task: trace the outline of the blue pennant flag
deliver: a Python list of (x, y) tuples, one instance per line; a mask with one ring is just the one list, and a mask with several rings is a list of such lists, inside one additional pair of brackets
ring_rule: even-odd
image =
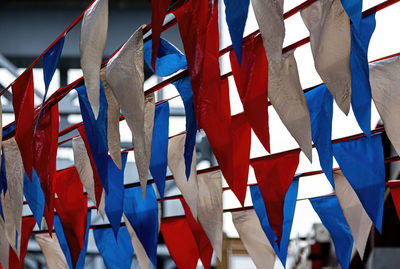
[(9, 126), (7, 127), (9, 128), (3, 128), (2, 135), (3, 139), (4, 138), (10, 135), (10, 134), (15, 132), (15, 126), (16, 128), (15, 121)]
[(49, 86), (58, 65), (59, 60), (62, 52), (65, 39), (65, 35), (64, 35), (43, 55), (43, 73), (45, 88), (45, 92), (43, 98), (42, 103), (39, 114), (38, 119), (36, 123), (35, 130), (36, 130), (42, 114), (42, 110), (44, 102), (45, 102)]
[(157, 68), (155, 73), (151, 65), (152, 51), (152, 40), (145, 42), (143, 48), (144, 59), (149, 68), (157, 75), (163, 77), (171, 75), (181, 69), (187, 68), (187, 64), (186, 57), (174, 46), (169, 42), (164, 39), (160, 38), (160, 42), (158, 50), (157, 55), (155, 67)]
[(96, 245), (103, 259), (105, 266), (110, 269), (118, 268), (119, 269), (130, 269), (133, 257), (134, 251), (132, 245), (130, 236), (126, 227), (125, 226), (120, 228), (120, 230), (118, 234), (117, 241), (115, 240), (112, 229), (110, 228), (93, 229), (93, 233)]
[(190, 78), (188, 75), (172, 83), (177, 89), (183, 101), (185, 110), (186, 120), (186, 133), (184, 153), (186, 176), (188, 180), (190, 176), (191, 167), (196, 140), (196, 136), (197, 126), (196, 117), (193, 100), (193, 94), (191, 86)]
[(90, 104), (85, 86), (78, 87), (76, 90), (78, 95), (83, 122), (85, 131), (90, 148), (91, 153), (99, 176), (104, 189), (108, 194), (108, 153), (107, 130), (107, 111), (108, 105), (103, 86), (100, 82), (100, 106), (97, 121)]
[(292, 182), (285, 197), (284, 206), (284, 218), (282, 230), (283, 231), (280, 245), (280, 249), (277, 243), (277, 238), (274, 231), (271, 227), (269, 223), (263, 198), (259, 189), (258, 185), (254, 185), (250, 187), (251, 195), (253, 203), (253, 206), (260, 221), (262, 228), (267, 236), (275, 252), (278, 256), (283, 266), (285, 267), (290, 236), (296, 203), (298, 190), (298, 179), (300, 175), (294, 177)]
[(246, 23), (247, 19), (250, 0), (224, 0), (226, 8), (225, 12), (226, 14), (226, 20), (231, 38), (233, 47), (238, 60), (239, 66), (241, 64), (243, 48), (243, 36)]
[(161, 198), (164, 198), (164, 193), (165, 181), (167, 169), (168, 145), (169, 123), (169, 117), (170, 111), (168, 102), (163, 102), (165, 103), (158, 104), (155, 109), (154, 125), (153, 130), (151, 151), (150, 170), (155, 182)]
[(3, 190), (3, 195), (5, 195), (7, 191), (8, 188), (6, 174), (5, 166), (4, 153), (2, 153), (1, 155), (1, 159), (0, 174), (1, 172), (0, 179), (0, 195)]
[(355, 24), (357, 28), (358, 27), (362, 18), (362, 0), (341, 0), (341, 1), (343, 8), (346, 12), (352, 23), (353, 24)]
[(305, 96), (310, 114), (311, 123), (312, 139), (318, 152), (321, 167), (332, 186), (334, 187), (333, 174), (332, 175), (333, 153), (331, 140), (333, 109), (333, 98), (325, 85), (321, 85), (304, 94)]
[(127, 153), (123, 153), (121, 155), (122, 167), (122, 171), (117, 167), (111, 157), (107, 155), (108, 157), (108, 180), (109, 192), (105, 194), (105, 211), (113, 230), (116, 239), (120, 228), (120, 224), (123, 212), (124, 192), (124, 171), (126, 166), (127, 158)]
[(354, 241), (349, 227), (347, 222), (344, 216), (338, 200), (336, 196), (332, 195), (330, 196), (320, 197), (309, 199), (314, 209), (320, 218), (323, 224), (329, 232), (332, 238), (335, 248), (336, 255), (342, 268), (348, 268), (351, 257), (353, 245)]
[(150, 260), (155, 267), (157, 267), (157, 248), (159, 224), (158, 221), (158, 206), (156, 197), (152, 185), (146, 185), (145, 200), (142, 199), (141, 186), (125, 189), (124, 202), (124, 213), (132, 226), (139, 240), (143, 246)]
[(84, 268), (86, 254), (87, 250), (88, 240), (89, 230), (91, 222), (91, 211), (89, 211), (87, 217), (87, 224), (86, 228), (84, 241), (83, 245), (83, 249), (81, 251), (75, 268), (73, 268), (71, 256), (69, 248), (64, 232), (60, 219), (57, 214), (54, 217), (54, 228), (61, 248), (65, 256), (67, 262), (70, 269), (82, 269)]
[(364, 137), (356, 140), (352, 140), (335, 144), (333, 146), (334, 155), (344, 175), (356, 193), (367, 213), (380, 233), (381, 231), (383, 214), (385, 183), (385, 175), (384, 156), (381, 138), (381, 134), (376, 134), (369, 137)]
[(24, 181), (23, 192), (30, 209), (32, 212), (39, 228), (40, 228), (45, 206), (45, 200), (43, 191), (41, 187), (40, 180), (34, 168), (32, 168), (33, 173), (32, 174), (32, 182), (26, 173), (24, 173)]

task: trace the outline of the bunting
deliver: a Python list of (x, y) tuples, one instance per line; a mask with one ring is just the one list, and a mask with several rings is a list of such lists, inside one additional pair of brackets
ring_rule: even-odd
[(108, 25), (108, 0), (96, 0), (85, 12), (83, 17), (80, 38), (81, 66), (86, 87), (87, 87), (89, 104), (93, 112), (95, 119), (98, 117), (100, 109), (100, 70), (107, 37)]
[(390, 191), (393, 201), (394, 204), (396, 209), (399, 220), (400, 220), (400, 188), (394, 184), (393, 185), (394, 181), (391, 186), (390, 184)]
[(40, 180), (35, 170), (33, 168), (32, 182), (29, 178), (25, 172), (24, 175), (23, 193), (31, 211), (32, 211), (34, 217), (40, 229), (45, 207), (45, 200), (43, 192), (40, 184)]
[(5, 228), (5, 224), (2, 218), (0, 218), (0, 262), (0, 266), (1, 266), (6, 269), (9, 268), (9, 252), (10, 246), (6, 235), (7, 233)]
[(60, 246), (59, 242), (55, 233), (53, 233), (51, 237), (47, 234), (36, 234), (35, 237), (36, 242), (37, 242), (41, 249), (46, 262), (47, 267), (50, 269), (57, 268), (64, 269), (68, 269), (68, 265), (65, 257)]
[(35, 219), (32, 217), (24, 217), (22, 221), (22, 230), (21, 234), (18, 235), (18, 242), (20, 251), (18, 256), (13, 250), (10, 246), (9, 251), (9, 267), (12, 268), (20, 268), (22, 269), (24, 265), (24, 261), (26, 254), (30, 235), (36, 223)]

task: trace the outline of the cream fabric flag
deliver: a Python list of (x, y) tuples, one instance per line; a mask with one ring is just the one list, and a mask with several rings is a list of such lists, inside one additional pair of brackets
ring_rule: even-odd
[(64, 254), (61, 248), (57, 237), (55, 233), (53, 233), (51, 238), (49, 234), (37, 234), (35, 235), (35, 239), (42, 251), (45, 259), (46, 260), (46, 264), (49, 269), (68, 269), (68, 265)]
[[(7, 239), (5, 227), (5, 224), (2, 218), (0, 216), (0, 263), (3, 268), (4, 269), (8, 269), (9, 267), (9, 243)], [(3, 192), (1, 192), (0, 195), (4, 196), (3, 195)]]
[(350, 59), (351, 43), (350, 20), (343, 8), (340, 0), (319, 0), (301, 11), (301, 15), (306, 26), (310, 32), (310, 40), (311, 48), (315, 63), (316, 70), (333, 96), (340, 109), (347, 115), (350, 109), (351, 95), (351, 82)]
[(276, 255), (272, 247), (261, 226), (258, 218), (254, 210), (244, 210), (246, 211), (232, 212), (232, 219), (236, 229), (238, 231), (240, 238), (253, 261), (258, 268), (274, 268), (275, 261)]
[(130, 236), (131, 240), (134, 250), (136, 256), (140, 267), (142, 269), (148, 269), (151, 263), (144, 248), (142, 244), (138, 238), (134, 230), (126, 216), (123, 213), (123, 218)]
[(356, 248), (359, 253), (361, 258), (363, 258), (366, 245), (372, 226), (372, 222), (366, 212), (357, 195), (343, 174), (342, 171), (338, 170), (333, 172), (333, 175), (335, 186), (336, 195), (338, 199), (354, 239)]
[(143, 25), (128, 39), (121, 49), (109, 62), (106, 67), (106, 79), (112, 90), (116, 98), (125, 117), (127, 123), (132, 133), (132, 137), (134, 148), (135, 161), (137, 166), (143, 195), (148, 176), (148, 172), (150, 161), (150, 157), (151, 152), (148, 152), (148, 146), (146, 142), (145, 109), (145, 100), (143, 87), (144, 85), (144, 73), (143, 69), (144, 65), (143, 50)]
[(90, 6), (86, 11), (83, 18), (82, 23), (80, 39), (81, 69), (82, 68), (84, 79), (87, 90), (88, 98), (93, 110), (96, 120), (99, 112), (100, 84), (100, 70), (107, 37), (108, 25), (108, 0), (98, 0)]
[(219, 170), (211, 172), (197, 175), (198, 187), (198, 219), (202, 227), (210, 241), (216, 254), (220, 261), (222, 260), (222, 242), (223, 238), (222, 227), (223, 206), (222, 201), (222, 178)]
[[(145, 97), (144, 127), (145, 135), (145, 164), (148, 168), (150, 164), (151, 155), (151, 151), (152, 137), (154, 124), (155, 108), (155, 96), (153, 92)], [(147, 182), (147, 177), (145, 180), (141, 181), (141, 186), (143, 199), (145, 198), (145, 194)]]
[(190, 176), (188, 181), (185, 172), (185, 168), (184, 149), (186, 134), (181, 134), (169, 139), (168, 150), (168, 166), (171, 171), (178, 189), (180, 190), (184, 199), (188, 205), (192, 213), (193, 217), (197, 220), (198, 214), (198, 187), (196, 165), (196, 151), (194, 151), (191, 167), (191, 171)]
[(120, 114), (120, 108), (117, 100), (109, 85), (106, 80), (105, 75), (105, 68), (101, 68), (100, 73), (101, 81), (103, 85), (108, 105), (107, 112), (107, 132), (108, 148), (111, 157), (116, 165), (120, 170), (122, 169), (121, 152), (120, 129), (119, 130)]
[(19, 257), (19, 243), (18, 245), (18, 249), (15, 248), (16, 244), (16, 231), (20, 236), (21, 232), (23, 202), (23, 193), (24, 171), (22, 159), (19, 149), (14, 137), (3, 142), (3, 150), (8, 188), (5, 196), (1, 196), (1, 199), (4, 216), (6, 235), (11, 246)]
[(380, 116), (384, 124), (385, 130), (397, 153), (400, 154), (400, 123), (398, 117), (400, 114), (400, 61), (400, 57), (398, 56), (370, 64), (370, 80), (373, 99)]

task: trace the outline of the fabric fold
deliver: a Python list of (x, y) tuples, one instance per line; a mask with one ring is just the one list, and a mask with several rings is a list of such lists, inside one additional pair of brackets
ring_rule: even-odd
[(100, 70), (102, 62), (102, 59), (106, 43), (108, 27), (108, 0), (97, 0), (85, 11), (82, 22), (80, 37), (80, 44), (81, 66), (83, 73), (85, 84), (88, 90), (88, 96), (90, 105), (97, 120), (99, 114), (100, 106), (99, 100), (100, 98)]
[(60, 246), (59, 242), (55, 233), (53, 233), (51, 237), (47, 234), (36, 234), (35, 237), (36, 242), (37, 242), (41, 249), (46, 262), (47, 267), (50, 269), (68, 269), (68, 265), (65, 257)]
[(351, 98), (351, 87), (352, 83), (350, 65), (351, 41), (350, 19), (345, 12), (340, 0), (325, 0), (323, 1), (317, 1), (301, 11), (301, 15), (304, 22), (310, 33), (310, 43), (316, 69), (318, 73), (326, 85), (339, 107), (346, 115), (349, 113)]
[(253, 210), (246, 210), (238, 212), (232, 212), (232, 220), (242, 242), (248, 253), (252, 259), (255, 264), (257, 268), (274, 268), (275, 260), (276, 255), (264, 232), (263, 231), (257, 216), (256, 212)]

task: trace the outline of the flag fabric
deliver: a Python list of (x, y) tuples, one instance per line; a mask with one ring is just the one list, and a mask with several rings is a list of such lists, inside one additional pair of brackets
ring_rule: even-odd
[(254, 210), (244, 210), (237, 212), (232, 212), (232, 220), (242, 242), (247, 251), (257, 268), (274, 268), (275, 261), (276, 255), (268, 239), (261, 226), (256, 213)]
[(23, 193), (31, 211), (32, 211), (34, 217), (40, 229), (45, 207), (45, 200), (43, 192), (40, 184), (40, 180), (35, 170), (33, 168), (32, 181), (29, 178), (25, 172), (24, 175)]
[(370, 80), (373, 100), (381, 118), (384, 124), (385, 130), (386, 133), (397, 153), (400, 154), (400, 126), (395, 115), (400, 114), (400, 96), (398, 93), (400, 89), (398, 86), (400, 81), (398, 74), (400, 70), (400, 57), (399, 56), (392, 58), (370, 64)]
[(336, 255), (342, 268), (348, 268), (350, 261), (352, 252), (353, 244), (353, 238), (349, 227), (341, 209), (339, 202), (336, 196), (332, 195), (330, 196), (326, 196), (309, 199), (311, 204), (321, 220), (326, 229), (328, 230), (334, 243)]
[(301, 11), (303, 21), (310, 32), (310, 42), (316, 70), (333, 96), (340, 109), (347, 115), (349, 113), (351, 98), (351, 78), (350, 63), (351, 41), (350, 19), (344, 11), (342, 4), (339, 0), (329, 0), (327, 1), (317, 1)]
[(154, 180), (161, 198), (165, 197), (164, 196), (165, 180), (167, 171), (168, 147), (169, 121), (170, 110), (168, 102), (164, 102), (157, 105), (155, 109), (154, 125), (152, 137), (150, 168), (151, 175), (153, 176)]
[(334, 183), (332, 174), (333, 156), (333, 151), (331, 141), (332, 128), (333, 110), (333, 98), (325, 85), (321, 85), (307, 92), (305, 96), (310, 114), (312, 137), (313, 141), (318, 153), (321, 167), (330, 183), (334, 188)]
[(35, 237), (36, 242), (37, 242), (41, 249), (46, 262), (47, 267), (50, 269), (57, 268), (64, 269), (68, 269), (68, 265), (65, 257), (60, 246), (59, 242), (55, 233), (53, 233), (51, 237), (47, 234), (36, 234)]
[(242, 57), (243, 52), (246, 52), (246, 49), (243, 49), (243, 36), (248, 14), (250, 0), (224, 0), (225, 8), (226, 20), (232, 42), (232, 45), (236, 55), (239, 65), (241, 65)]
[(0, 262), (0, 266), (1, 266), (6, 269), (7, 268), (9, 268), (9, 253), (10, 247), (6, 234), (7, 234), (4, 221), (0, 218)]
[(84, 79), (88, 94), (89, 106), (93, 112), (95, 119), (98, 117), (100, 108), (100, 70), (107, 37), (108, 25), (108, 7), (109, 5), (108, 0), (96, 0), (85, 12), (83, 17), (80, 38), (81, 67), (83, 72)]
[(385, 182), (385, 172), (383, 148), (380, 134), (376, 134), (369, 137), (364, 137), (359, 139), (338, 143), (333, 145), (333, 149), (334, 155), (344, 175), (356, 193), (362, 204), (365, 210), (379, 232), (381, 232), (382, 224), (384, 202)]
[(335, 188), (336, 194), (346, 220), (350, 229), (351, 233), (353, 237), (355, 246), (362, 260), (366, 245), (372, 226), (372, 222), (362, 205), (357, 195), (343, 174), (340, 170), (333, 172), (333, 176), (335, 183)]
[(392, 196), (393, 202), (395, 206), (399, 220), (400, 220), (400, 190), (399, 186), (397, 186), (396, 182), (390, 182), (389, 184), (391, 196)]
[(269, 223), (276, 237), (277, 245), (280, 246), (281, 238), (283, 234), (283, 227), (285, 211), (284, 209), (285, 205), (285, 198), (290, 187), (299, 163), (299, 150), (298, 150), (291, 153), (282, 155), (275, 156), (254, 162), (251, 164), (254, 170), (258, 185), (258, 188), (262, 196), (265, 206), (266, 213), (268, 217)]
[(222, 220), (223, 216), (222, 189), (222, 178), (219, 170), (211, 172), (199, 174), (197, 175), (198, 187), (199, 191), (198, 196), (198, 220), (209, 240), (219, 260), (222, 261), (222, 258), (223, 224)]
[(266, 206), (260, 191), (259, 186), (255, 185), (250, 187), (251, 194), (254, 208), (256, 212), (263, 230), (275, 252), (279, 258), (285, 268), (287, 255), (290, 236), (296, 203), (298, 190), (298, 175), (293, 180), (287, 192), (285, 197), (284, 208), (284, 218), (282, 230), (282, 237), (279, 246), (277, 242), (277, 237), (269, 222), (269, 219), (266, 212)]
[(100, 253), (107, 268), (114, 268), (127, 269), (131, 268), (131, 265), (134, 253), (128, 231), (126, 227), (121, 227), (117, 238), (115, 238), (113, 230), (110, 228), (93, 229), (93, 233), (96, 245)]
[(158, 206), (156, 197), (152, 185), (146, 185), (146, 194), (144, 198), (140, 195), (141, 191), (140, 187), (136, 187), (125, 189), (124, 196), (124, 213), (126, 217), (144, 248), (152, 264), (157, 268), (157, 248), (159, 224), (158, 221)]
[(176, 184), (181, 193), (189, 207), (194, 218), (197, 219), (198, 215), (198, 191), (197, 174), (196, 167), (197, 163), (196, 158), (196, 150), (193, 151), (193, 158), (191, 164), (191, 170), (189, 179), (186, 178), (185, 167), (185, 160), (184, 155), (186, 135), (182, 134), (176, 136), (169, 139), (168, 152), (168, 166), (174, 178)]
[(118, 233), (120, 228), (120, 224), (123, 212), (124, 204), (124, 173), (126, 165), (128, 153), (123, 153), (121, 158), (122, 162), (122, 169), (120, 170), (114, 163), (111, 157), (108, 156), (108, 176), (109, 192), (105, 194), (105, 212), (111, 225), (116, 240), (118, 237)]
[(24, 261), (27, 251), (28, 243), (30, 235), (36, 223), (35, 219), (32, 217), (24, 217), (22, 221), (22, 233), (18, 235), (18, 242), (20, 251), (18, 254), (14, 252), (12, 248), (10, 246), (9, 251), (9, 268), (20, 268), (22, 269), (24, 266)]

